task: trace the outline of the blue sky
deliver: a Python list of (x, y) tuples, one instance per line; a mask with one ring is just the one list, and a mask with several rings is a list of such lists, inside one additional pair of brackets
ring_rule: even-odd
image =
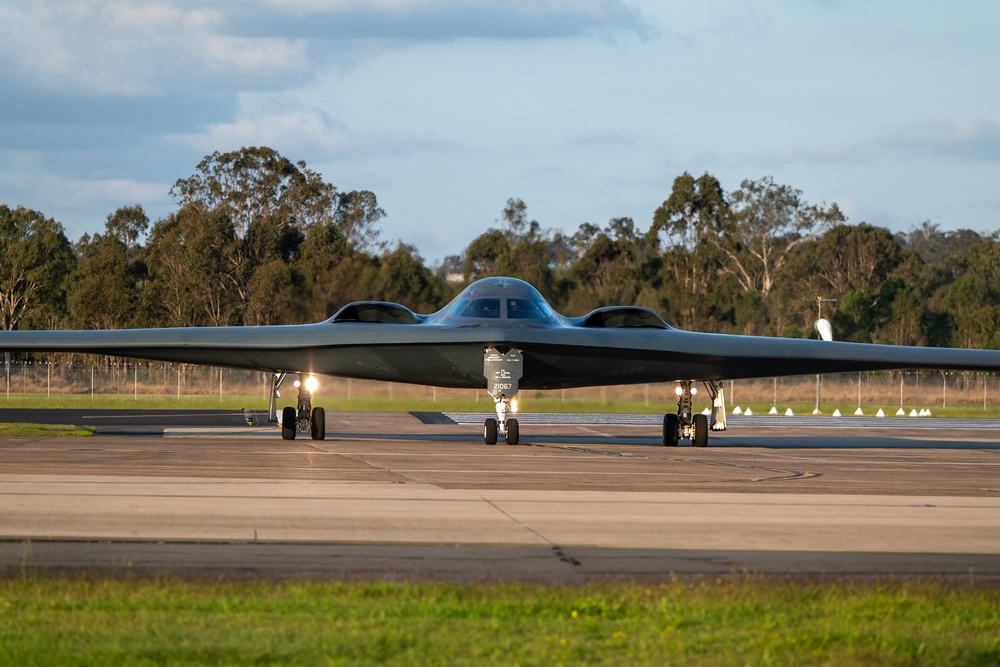
[(644, 230), (678, 174), (710, 172), (732, 191), (746, 178), (768, 177), (800, 189), (808, 202), (837, 202), (850, 218), (903, 231), (927, 219), (945, 228), (1000, 229), (1000, 3), (807, 0), (668, 2), (617, 0), (249, 0), (238, 2), (95, 0), (0, 1), (0, 203), (33, 207), (63, 223), (71, 240), (103, 228), (105, 217), (119, 206), (140, 202), (154, 220), (175, 209), (168, 192), (175, 179), (191, 176), (202, 156), (250, 145), (267, 145), (319, 172), (341, 190), (371, 189), (386, 211), (381, 238), (412, 243), (430, 262), (458, 252), (497, 220), (508, 197), (521, 198), (543, 227), (574, 231), (583, 221), (605, 225), (612, 217), (629, 216)]

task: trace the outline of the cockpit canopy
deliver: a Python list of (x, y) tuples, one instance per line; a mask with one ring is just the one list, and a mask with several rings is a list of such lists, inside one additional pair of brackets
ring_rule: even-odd
[(446, 307), (439, 313), (441, 317), (460, 320), (478, 319), (491, 320), (518, 320), (525, 323), (532, 320), (547, 322), (554, 320), (556, 315), (536, 289), (524, 281), (508, 278), (489, 278), (475, 282), (464, 290)]

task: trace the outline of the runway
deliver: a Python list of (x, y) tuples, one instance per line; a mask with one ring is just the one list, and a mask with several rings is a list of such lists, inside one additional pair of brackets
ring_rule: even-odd
[[(480, 429), (451, 418), (401, 413), (328, 413), (328, 440), (282, 441), (274, 428), (247, 427), (240, 414), (93, 415), (103, 434), (93, 438), (0, 438), (0, 565), (10, 573), (29, 568), (77, 571), (105, 570), (203, 577), (433, 578), (460, 581), (491, 579), (562, 582), (608, 579), (666, 580), (676, 577), (740, 574), (803, 577), (935, 577), (1000, 584), (1000, 437), (990, 428), (943, 428), (937, 420), (895, 429), (844, 428), (832, 423), (816, 428), (734, 422), (705, 449), (660, 447), (656, 424), (524, 423), (521, 446), (483, 446)], [(51, 420), (72, 422), (83, 416), (64, 413)], [(0, 420), (14, 421), (11, 411), (0, 411)]]

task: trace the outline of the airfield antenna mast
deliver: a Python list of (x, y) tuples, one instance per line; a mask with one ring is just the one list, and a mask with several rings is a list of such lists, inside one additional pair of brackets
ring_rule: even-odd
[(822, 319), (822, 305), (825, 303), (837, 303), (839, 299), (834, 299), (823, 297), (822, 295), (818, 295), (813, 298), (806, 299), (802, 299), (803, 302), (808, 302), (815, 301), (817, 305), (817, 320)]
[[(822, 307), (823, 303), (837, 303), (837, 299), (826, 298), (821, 295), (816, 295), (815, 299), (817, 306), (817, 325), (822, 316)], [(816, 400), (813, 414), (817, 415), (821, 413), (820, 409), (821, 397), (821, 374), (816, 374)], [(822, 337), (817, 326), (817, 336), (821, 339)], [(811, 301), (814, 299), (803, 299), (803, 301)]]

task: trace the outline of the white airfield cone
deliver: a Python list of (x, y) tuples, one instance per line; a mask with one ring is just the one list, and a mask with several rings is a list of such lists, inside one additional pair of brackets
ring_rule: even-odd
[(733, 416), (734, 415), (741, 415), (743, 412), (740, 406), (736, 406), (732, 411)]
[(749, 408), (745, 411), (744, 415), (747, 416), (753, 416), (753, 413), (751, 409)]
[(918, 415), (916, 409), (911, 409), (910, 413), (909, 414), (910, 417), (917, 417)]
[(899, 416), (905, 416), (906, 414), (905, 410), (901, 407), (897, 410), (896, 415)]
[(839, 409), (835, 409), (835, 410), (832, 415), (834, 417), (840, 417), (843, 415), (842, 414)]
[(862, 416), (865, 414), (864, 413), (861, 407), (859, 406), (855, 412), (854, 414), (857, 416)]
[(785, 412), (785, 416), (794, 416), (794, 414), (791, 408), (787, 408)]
[(885, 413), (884, 413), (883, 409), (880, 408), (877, 412), (876, 415), (876, 417), (885, 417)]
[(778, 413), (778, 408), (777, 410), (776, 406), (772, 406), (768, 414), (773, 415), (777, 415)]

